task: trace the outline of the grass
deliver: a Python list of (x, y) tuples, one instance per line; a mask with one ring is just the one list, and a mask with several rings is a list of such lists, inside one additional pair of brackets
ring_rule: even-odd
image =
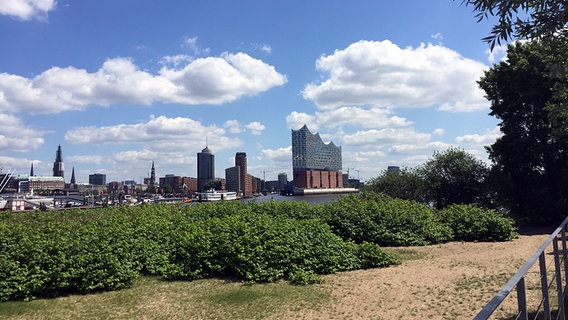
[(427, 255), (429, 254), (415, 250), (404, 248), (383, 247), (382, 249), (387, 252), (393, 254), (398, 257), (398, 258), (401, 262), (402, 263), (406, 261), (425, 259), (429, 256)]
[(7, 319), (145, 319), (252, 319), (276, 318), (287, 311), (297, 311), (307, 309), (317, 309), (330, 302), (332, 298), (330, 292), (318, 285), (302, 286), (293, 286), (284, 281), (268, 284), (243, 285), (242, 283), (220, 280), (178, 281), (167, 282), (151, 277), (142, 277), (130, 288), (118, 291), (84, 295), (73, 295), (51, 299), (44, 299), (27, 302), (10, 302), (0, 303), (0, 318)]

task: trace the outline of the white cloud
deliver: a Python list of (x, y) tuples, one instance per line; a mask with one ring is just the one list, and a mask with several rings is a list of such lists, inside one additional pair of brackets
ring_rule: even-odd
[(445, 130), (441, 128), (438, 128), (434, 130), (432, 134), (438, 136), (440, 136), (444, 134), (445, 132)]
[(429, 153), (433, 153), (433, 151), (443, 151), (453, 146), (452, 145), (444, 142), (436, 141), (432, 142), (417, 144), (399, 144), (393, 145), (389, 148), (389, 152), (396, 154), (406, 154)]
[(385, 129), (379, 130), (374, 129), (366, 131), (359, 131), (353, 134), (344, 135), (343, 142), (346, 146), (358, 147), (356, 146), (367, 148), (379, 148), (383, 146), (394, 144), (401, 144), (405, 143), (412, 144), (420, 144), (427, 143), (430, 139), (430, 134), (419, 133), (410, 128), (394, 129), (396, 128), (389, 128)]
[(442, 45), (443, 43), (444, 38), (442, 34), (438, 32), (438, 33), (431, 35), (431, 38), (436, 41), (439, 45)]
[(239, 133), (243, 132), (243, 130), (240, 123), (236, 120), (228, 120), (224, 123), (223, 127), (230, 133)]
[(285, 76), (280, 74), (271, 66), (244, 53), (230, 54), (226, 53), (219, 57), (212, 57), (196, 59), (181, 69), (162, 68), (157, 76), (139, 69), (129, 58), (116, 58), (107, 60), (97, 72), (89, 73), (83, 69), (54, 67), (33, 78), (29, 78), (0, 72), (0, 111), (9, 113), (24, 112), (35, 114), (57, 113), (68, 110), (82, 110), (92, 105), (107, 106), (113, 104), (136, 104), (149, 105), (156, 101), (189, 105), (204, 104), (217, 105), (234, 101), (243, 96), (251, 96), (284, 84), (287, 80)]
[(455, 139), (457, 143), (471, 145), (486, 146), (494, 143), (498, 138), (502, 136), (502, 134), (499, 128), (495, 126), (495, 128), (491, 130), (487, 130), (485, 134), (471, 134), (460, 136)]
[(192, 56), (183, 54), (179, 54), (177, 55), (169, 56), (165, 56), (160, 60), (160, 64), (164, 65), (164, 66), (176, 69), (187, 64), (191, 63), (194, 59)]
[(506, 60), (507, 58), (506, 54), (507, 50), (507, 44), (503, 45), (496, 45), (492, 50), (487, 48), (486, 53), (488, 56), (488, 61), (493, 64), (497, 62)]
[(33, 150), (43, 145), (44, 141), (43, 137), (44, 133), (33, 128), (28, 127), (18, 118), (12, 115), (4, 114), (0, 113), (0, 150), (21, 152)]
[[(64, 134), (67, 142), (77, 144), (140, 144), (155, 152), (167, 152), (171, 153), (183, 150), (195, 152), (200, 151), (205, 143), (205, 137), (214, 136), (215, 140), (209, 139), (209, 147), (217, 151), (242, 145), (242, 140), (226, 136), (225, 129), (214, 126), (205, 126), (199, 122), (191, 119), (182, 117), (170, 118), (160, 116), (152, 117), (146, 122), (134, 124), (123, 124), (99, 127), (92, 126), (75, 128)], [(153, 155), (149, 155), (147, 160), (151, 159)], [(122, 158), (128, 158), (129, 154)]]
[(198, 37), (186, 37), (183, 42), (183, 46), (188, 48), (196, 55), (206, 55), (210, 53), (210, 48), (201, 48), (198, 44)]
[(292, 147), (290, 146), (288, 147), (281, 148), (275, 149), (263, 149), (261, 150), (261, 154), (262, 158), (266, 158), (274, 161), (281, 162), (290, 162), (291, 164), (292, 154)]
[(0, 14), (12, 16), (22, 20), (40, 19), (41, 20), (46, 18), (48, 12), (55, 9), (56, 5), (56, 0), (4, 0), (0, 2)]
[(257, 121), (253, 122), (252, 122), (245, 126), (253, 135), (259, 135), (267, 128), (259, 122), (255, 122)]
[(483, 64), (463, 57), (456, 52), (442, 46), (429, 44), (414, 48), (401, 48), (386, 39), (382, 42), (370, 41), (360, 41), (352, 44), (343, 50), (336, 50), (332, 55), (320, 57), (315, 64), (318, 71), (328, 74), (328, 78), (322, 82), (309, 84), (304, 88), (303, 97), (314, 102), (321, 109), (333, 109), (345, 106), (401, 107), (408, 108), (435, 107), (447, 111), (467, 111), (485, 109), (489, 106), (476, 82), (487, 67)]
[(72, 163), (89, 164), (100, 164), (104, 162), (104, 158), (102, 156), (98, 155), (73, 155), (75, 156), (70, 156), (66, 157), (65, 161)]
[(305, 123), (311, 131), (318, 131), (319, 126), (317, 124), (315, 116), (305, 113), (301, 112), (293, 111), (286, 117), (286, 121), (288, 128), (296, 130), (300, 129)]

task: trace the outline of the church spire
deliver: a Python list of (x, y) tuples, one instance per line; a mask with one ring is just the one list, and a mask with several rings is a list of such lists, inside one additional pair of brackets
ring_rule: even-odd
[(33, 162), (31, 162), (30, 176), (34, 176), (34, 173)]
[(70, 183), (74, 185), (75, 184), (76, 184), (74, 169), (74, 166), (72, 169), (72, 174), (71, 178)]
[(156, 179), (155, 176), (155, 170), (154, 161), (152, 161), (151, 173), (150, 178), (150, 186), (155, 186)]
[(56, 177), (64, 177), (64, 168), (62, 156), (61, 146), (59, 144), (56, 154), (56, 158), (53, 167), (53, 176)]

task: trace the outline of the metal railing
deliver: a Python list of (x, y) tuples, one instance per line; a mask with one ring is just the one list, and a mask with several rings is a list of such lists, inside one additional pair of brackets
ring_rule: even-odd
[[(517, 272), (473, 319), (478, 320), (493, 318), (502, 319), (560, 319), (565, 320), (565, 304), (567, 292), (568, 276), (567, 233), (568, 217), (562, 223)], [(506, 299), (513, 300), (516, 295), (516, 301), (510, 301), (507, 305), (503, 303)], [(562, 245), (559, 250), (559, 241)], [(508, 306), (509, 310), (505, 310)]]

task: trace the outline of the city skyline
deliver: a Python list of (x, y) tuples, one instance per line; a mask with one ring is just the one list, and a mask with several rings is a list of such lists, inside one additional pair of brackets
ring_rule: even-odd
[(150, 177), (149, 163), (156, 161), (156, 177), (171, 174), (191, 177), (197, 174), (197, 153), (207, 144), (216, 157), (215, 177), (223, 177), (225, 168), (235, 165), (235, 152), (247, 152), (248, 173), (275, 181), (281, 171), (292, 177), (292, 147), (288, 132), (306, 125), (326, 142), (332, 141), (343, 148), (343, 172), (354, 171), (364, 181), (377, 176), (389, 166), (412, 167), (425, 162), (434, 152), (457, 146), (487, 162), (485, 148), (498, 138), (497, 120), (489, 116), (489, 103), (475, 84), (484, 71), (503, 57), (502, 46), (489, 53), (487, 44), (480, 40), (492, 30), (489, 22), (477, 23), (470, 9), (453, 0), (431, 2), (404, 0), (394, 3), (365, 0), (354, 4), (339, 1), (268, 3), (258, 1), (197, 3), (175, 0), (164, 2), (142, 0), (131, 3), (106, 0), (91, 2), (16, 0), (0, 3), (0, 28), (4, 45), (0, 55), (0, 168), (26, 174), (32, 163), (36, 175), (50, 175), (53, 169), (53, 149), (61, 145), (67, 170), (74, 168), (77, 183), (87, 183), (89, 174), (102, 173), (111, 181), (140, 180)]

